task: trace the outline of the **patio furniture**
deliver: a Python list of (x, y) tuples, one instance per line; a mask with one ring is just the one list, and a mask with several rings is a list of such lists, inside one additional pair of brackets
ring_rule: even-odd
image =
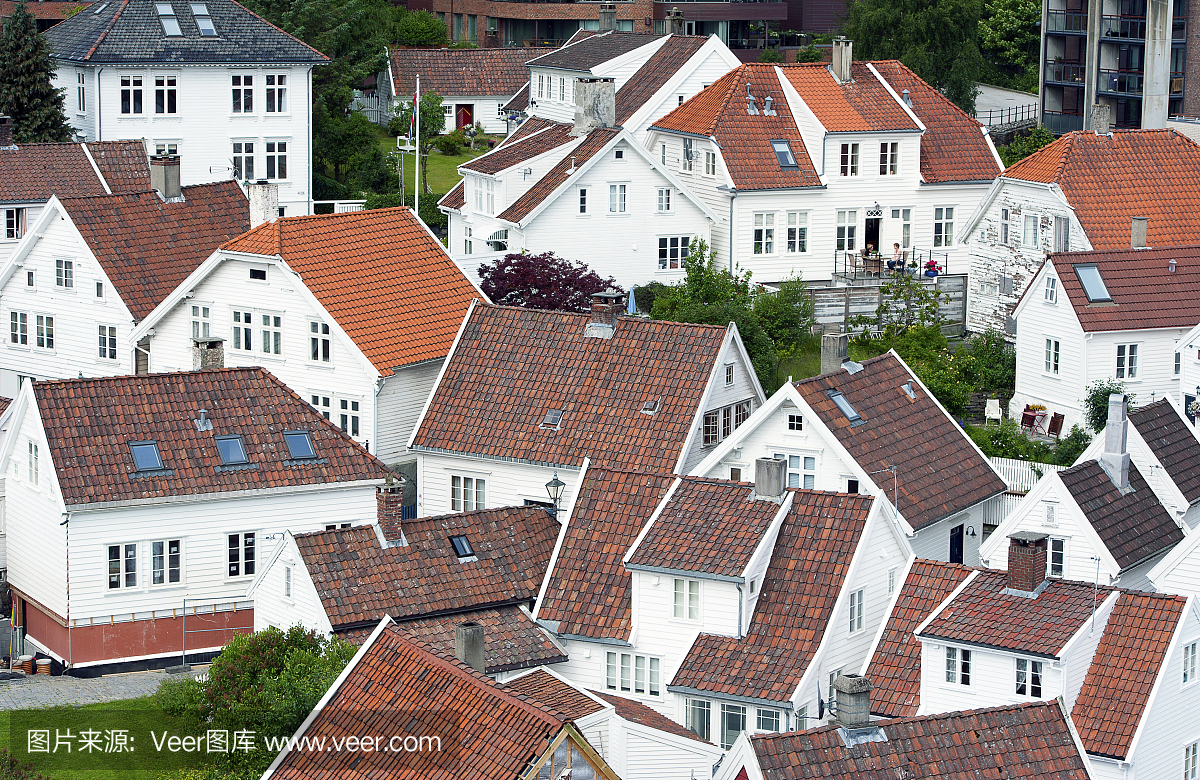
[(987, 399), (985, 407), (985, 427), (990, 420), (995, 420), (997, 425), (1001, 425), (1002, 415), (999, 399)]
[(1061, 413), (1056, 413), (1051, 416), (1047, 435), (1057, 439), (1061, 436), (1061, 432), (1065, 417), (1065, 415)]
[(1021, 426), (1022, 430), (1027, 430), (1031, 433), (1037, 433), (1046, 434), (1044, 423), (1047, 416), (1046, 411), (1038, 411), (1027, 409), (1022, 413)]

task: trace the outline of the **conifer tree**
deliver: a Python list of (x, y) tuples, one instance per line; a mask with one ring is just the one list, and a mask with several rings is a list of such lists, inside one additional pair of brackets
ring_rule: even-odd
[(15, 143), (28, 143), (54, 141), (70, 141), (72, 136), (64, 111), (64, 94), (54, 87), (51, 81), (53, 70), (48, 43), (43, 35), (37, 32), (35, 20), (26, 8), (25, 0), (19, 0), (13, 14), (5, 21), (0, 40), (0, 113), (12, 117)]

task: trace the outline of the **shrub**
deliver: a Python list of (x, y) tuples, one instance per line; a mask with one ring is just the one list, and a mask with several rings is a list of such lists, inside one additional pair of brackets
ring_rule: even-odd
[(622, 291), (613, 277), (603, 278), (580, 262), (559, 257), (551, 251), (535, 255), (526, 253), (510, 253), (490, 263), (479, 265), (480, 287), (494, 303), (532, 308), (580, 312), (588, 309), (592, 295), (610, 289)]
[(658, 296), (668, 289), (668, 286), (660, 282), (654, 281), (648, 284), (634, 288), (633, 292), (638, 311), (648, 313), (652, 310), (654, 302)]
[(997, 392), (1011, 396), (1015, 388), (1016, 355), (1014, 347), (1005, 341), (1003, 334), (994, 329), (969, 338), (956, 353), (960, 356), (970, 356), (972, 361), (964, 371), (966, 379), (972, 383), (977, 390), (984, 391)]
[(31, 764), (22, 764), (4, 748), (0, 748), (0, 780), (49, 780), (44, 775), (37, 773)]
[(1054, 461), (1057, 465), (1072, 466), (1087, 447), (1091, 440), (1091, 436), (1082, 428), (1078, 425), (1073, 425), (1066, 437), (1060, 438), (1055, 447), (1054, 454)]
[(439, 136), (432, 142), (434, 147), (445, 156), (455, 156), (459, 154), (467, 141), (464, 133), (460, 129), (455, 131)]
[(765, 49), (760, 57), (759, 62), (768, 63), (781, 63), (784, 61), (782, 56), (776, 47), (772, 46)]
[(809, 44), (808, 46), (797, 50), (796, 55), (796, 63), (815, 63), (822, 62), (824, 58), (822, 52), (817, 49), (813, 44)]
[(1135, 394), (1126, 392), (1124, 382), (1117, 379), (1105, 379), (1091, 382), (1085, 387), (1085, 396), (1083, 400), (1086, 422), (1091, 429), (1098, 433), (1103, 430), (1107, 422), (1109, 398), (1111, 394), (1126, 394), (1127, 406), (1132, 407), (1135, 399)]

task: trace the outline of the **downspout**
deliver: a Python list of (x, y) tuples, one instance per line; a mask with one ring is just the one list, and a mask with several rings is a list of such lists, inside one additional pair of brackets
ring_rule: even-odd
[(66, 625), (68, 636), (68, 651), (66, 659), (66, 667), (69, 669), (73, 661), (70, 609), (70, 581), (69, 542), (69, 521), (71, 517), (71, 512), (64, 512), (65, 518), (60, 525), (65, 527), (66, 569), (65, 596), (66, 594)]
[(104, 66), (95, 69), (95, 89), (96, 111), (96, 141), (102, 141), (102, 124), (100, 76)]
[[(373, 439), (376, 443), (376, 449), (375, 454), (378, 455), (379, 449), (379, 406), (378, 397), (384, 386), (387, 377), (381, 376), (376, 379), (373, 403), (373, 410), (372, 433)], [(396, 373), (393, 368), (393, 375)]]
[(316, 66), (310, 65), (307, 83), (307, 96), (309, 107), (306, 120), (308, 131), (308, 151), (309, 161), (308, 165), (309, 175), (309, 180), (307, 196), (306, 215), (313, 215), (313, 143), (312, 116), (313, 104), (312, 77)]
[(739, 582), (736, 586), (739, 595), (738, 604), (738, 638), (740, 639), (744, 637), (743, 630), (743, 620), (744, 598), (742, 585)]

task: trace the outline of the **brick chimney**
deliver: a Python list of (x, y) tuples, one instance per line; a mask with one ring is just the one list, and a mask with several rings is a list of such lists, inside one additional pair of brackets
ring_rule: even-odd
[(762, 457), (755, 460), (755, 468), (754, 498), (759, 499), (780, 502), (785, 491), (786, 485), (786, 460)]
[(616, 19), (617, 11), (616, 4), (611, 2), (603, 2), (599, 4), (599, 31), (616, 31)]
[(179, 155), (154, 155), (149, 157), (150, 167), (151, 187), (159, 192), (164, 201), (181, 198), (181, 186), (179, 162)]
[(1122, 494), (1127, 493), (1131, 490), (1129, 479), (1129, 468), (1130, 458), (1127, 445), (1127, 434), (1128, 424), (1126, 395), (1113, 393), (1109, 396), (1108, 415), (1104, 432), (1104, 445), (1098, 463)]
[(871, 726), (870, 715), (870, 695), (873, 685), (867, 678), (856, 674), (838, 676), (831, 687), (837, 692), (835, 699), (837, 703), (836, 720), (843, 727), (849, 729), (867, 728)]
[(1036, 596), (1046, 579), (1048, 534), (1032, 532), (1017, 532), (1009, 536), (1010, 544), (1008, 554), (1007, 587), (1004, 592), (1011, 595)]
[(668, 23), (668, 32), (672, 35), (684, 35), (685, 26), (683, 12), (676, 7), (672, 7), (670, 11), (667, 12), (666, 16)]
[(840, 85), (851, 81), (851, 68), (853, 52), (853, 42), (843, 37), (839, 37), (833, 41), (831, 69), (833, 74)]
[(608, 339), (613, 336), (618, 316), (624, 309), (624, 294), (612, 291), (604, 291), (593, 295), (590, 312), (590, 317), (583, 336)]
[(831, 373), (839, 370), (848, 357), (848, 334), (826, 334), (822, 336), (820, 373), (824, 374)]
[(0, 148), (13, 147), (13, 126), (11, 117), (4, 115), (0, 115)]
[(224, 339), (220, 337), (205, 337), (193, 339), (193, 370), (212, 369), (219, 369), (224, 367), (223, 360), (223, 345)]
[(611, 78), (580, 78), (576, 85), (576, 102), (573, 127), (569, 134), (574, 137), (584, 137), (593, 129), (616, 127), (615, 98), (615, 81)]
[(481, 673), (485, 673), (486, 669), (484, 647), (484, 626), (474, 622), (465, 622), (456, 626), (455, 635), (455, 657), (459, 660)]
[(256, 227), (267, 222), (271, 222), (278, 218), (279, 198), (278, 184), (264, 179), (260, 179), (248, 185), (247, 192), (249, 204), (250, 228)]
[(402, 539), (402, 513), (403, 491), (402, 484), (394, 480), (393, 475), (389, 473), (383, 486), (378, 489), (377, 496), (377, 521), (383, 532), (384, 538), (390, 541)]

